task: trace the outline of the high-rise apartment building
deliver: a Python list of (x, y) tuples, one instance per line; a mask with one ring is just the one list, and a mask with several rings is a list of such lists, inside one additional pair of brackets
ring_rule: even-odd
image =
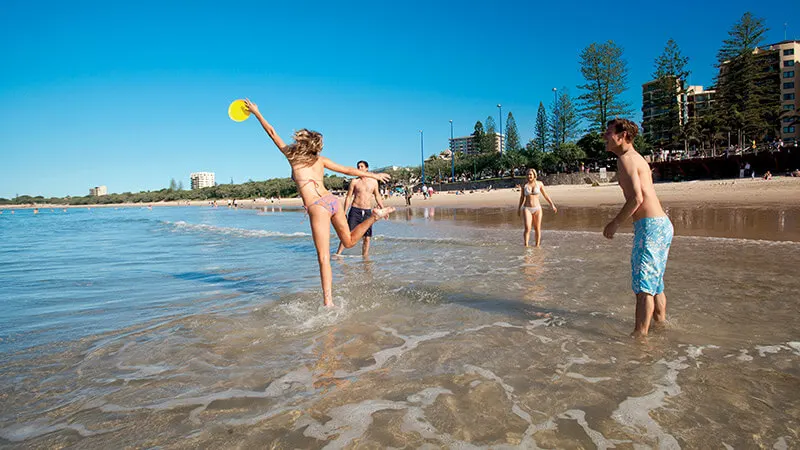
[(798, 118), (800, 114), (800, 40), (787, 40), (759, 48), (759, 51), (776, 51), (779, 68), (781, 89), (780, 94), (781, 109), (780, 138), (786, 142), (800, 142), (800, 126)]
[[(456, 137), (450, 140), (450, 148), (456, 153), (461, 153), (465, 155), (473, 155), (479, 153), (479, 147), (473, 135), (466, 135), (468, 136)], [(495, 138), (494, 141), (494, 151), (500, 152), (502, 148), (505, 136), (499, 133), (494, 133)]]
[[(758, 64), (763, 69), (758, 82), (774, 83), (776, 74), (780, 77), (780, 94), (774, 99), (775, 105), (779, 103), (782, 113), (776, 126), (777, 135), (786, 142), (800, 141), (800, 127), (797, 123), (800, 112), (800, 40), (788, 40), (760, 47), (753, 51), (758, 57)], [(675, 98), (679, 106), (679, 122), (682, 126), (686, 120), (701, 118), (712, 111), (715, 107), (717, 91), (713, 88), (706, 90), (701, 86), (688, 86), (684, 95), (679, 93), (679, 84), (676, 80)], [(656, 79), (642, 84), (643, 135), (651, 141), (670, 140), (670, 130), (660, 129), (659, 117), (668, 112), (658, 108), (654, 101), (660, 94)], [(728, 64), (721, 64), (719, 77), (724, 80)]]

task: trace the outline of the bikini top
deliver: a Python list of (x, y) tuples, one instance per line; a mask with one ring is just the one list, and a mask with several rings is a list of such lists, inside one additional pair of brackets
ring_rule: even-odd
[(301, 179), (299, 180), (294, 178), (294, 174), (292, 172), (291, 178), (298, 186), (298, 192), (300, 192), (303, 188), (309, 184), (313, 183), (316, 193), (321, 196), (321, 195), (318, 189), (321, 183), (314, 179)]
[(539, 195), (540, 193), (540, 188), (538, 184), (538, 182), (532, 192), (531, 191), (529, 186), (527, 183), (524, 187), (524, 195), (527, 196), (531, 195), (531, 194), (535, 195)]

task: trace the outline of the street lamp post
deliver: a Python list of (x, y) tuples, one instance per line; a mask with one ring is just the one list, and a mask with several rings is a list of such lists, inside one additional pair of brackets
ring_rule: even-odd
[(455, 182), (454, 169), (455, 156), (453, 136), (453, 121), (449, 120), (450, 124), (451, 138), (450, 138), (451, 160), (451, 182)]
[(497, 106), (499, 110), (499, 120), (500, 142), (500, 151), (501, 155), (502, 155), (504, 148), (503, 134), (502, 123), (502, 106), (503, 105), (499, 104)]
[(423, 130), (419, 130), (420, 134), (421, 157), (421, 181), (423, 185), (425, 183), (424, 170), (424, 151), (423, 134)]

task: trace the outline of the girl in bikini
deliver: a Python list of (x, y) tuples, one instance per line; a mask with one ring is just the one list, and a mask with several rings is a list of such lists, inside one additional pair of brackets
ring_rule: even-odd
[(545, 190), (543, 183), (537, 180), (537, 174), (535, 169), (532, 168), (527, 171), (527, 183), (522, 187), (518, 209), (518, 215), (524, 214), (524, 231), (523, 236), (525, 248), (529, 246), (529, 240), (532, 224), (535, 231), (536, 242), (535, 246), (540, 248), (541, 236), (541, 224), (543, 211), (539, 199), (540, 194), (545, 198), (552, 208), (555, 213), (557, 209)]
[(323, 302), (325, 306), (333, 306), (332, 295), (332, 272), (330, 262), (330, 228), (332, 224), (341, 242), (346, 248), (350, 248), (360, 241), (366, 231), (377, 221), (388, 216), (395, 208), (372, 209), (372, 216), (350, 231), (343, 209), (340, 206), (338, 198), (329, 192), (323, 185), (324, 170), (327, 169), (347, 175), (372, 178), (385, 182), (390, 178), (389, 174), (368, 172), (340, 165), (320, 155), (323, 146), (321, 133), (302, 128), (294, 134), (294, 143), (287, 146), (274, 129), (263, 117), (259, 111), (257, 105), (247, 99), (245, 103), (250, 112), (257, 118), (266, 132), (290, 163), (292, 170), (292, 178), (295, 182), (310, 220), (313, 238), (317, 253), (323, 294)]

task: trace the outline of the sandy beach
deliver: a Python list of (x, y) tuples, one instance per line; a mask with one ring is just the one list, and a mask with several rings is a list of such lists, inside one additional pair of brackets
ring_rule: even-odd
[[(669, 206), (745, 206), (777, 205), (794, 206), (800, 205), (800, 178), (781, 177), (766, 181), (759, 178), (752, 179), (709, 180), (656, 184), (656, 189), (662, 203)], [(467, 192), (463, 196), (448, 192), (436, 193), (429, 199), (423, 199), (420, 194), (414, 194), (411, 207), (449, 207), (472, 208), (497, 207), (515, 207), (519, 199), (519, 189), (498, 189), (498, 190)], [(575, 207), (608, 206), (624, 203), (624, 198), (621, 190), (615, 182), (594, 187), (589, 185), (562, 185), (546, 186), (547, 191), (557, 206)], [(405, 199), (400, 196), (392, 196), (386, 202), (387, 206), (405, 207)], [(282, 199), (281, 204), (285, 206), (302, 206), (300, 199)], [(241, 205), (248, 206), (252, 201), (246, 200)]]
[[(709, 180), (656, 184), (656, 189), (662, 204), (669, 206), (733, 206), (754, 207), (766, 205), (771, 206), (800, 206), (800, 178), (777, 177), (771, 180), (750, 179)], [(436, 193), (430, 199), (423, 199), (420, 194), (414, 194), (411, 207), (457, 207), (462, 208), (515, 207), (519, 198), (519, 189), (498, 189), (490, 191), (466, 192), (463, 196), (448, 192)], [(624, 197), (616, 182), (593, 187), (589, 185), (561, 185), (547, 186), (547, 191), (557, 206), (575, 207), (610, 206), (623, 203)], [(240, 207), (257, 207), (275, 205), (301, 207), (303, 202), (298, 198), (270, 202), (256, 201), (249, 199), (239, 200)], [(122, 204), (66, 206), (62, 205), (37, 205), (38, 208), (146, 207), (143, 203), (126, 203)], [(209, 201), (152, 202), (152, 206), (207, 206)], [(387, 206), (405, 207), (405, 199), (400, 196), (392, 196), (386, 202)], [(0, 209), (10, 209), (31, 208), (31, 205), (2, 205)], [(226, 200), (217, 200), (219, 207), (226, 207)]]

